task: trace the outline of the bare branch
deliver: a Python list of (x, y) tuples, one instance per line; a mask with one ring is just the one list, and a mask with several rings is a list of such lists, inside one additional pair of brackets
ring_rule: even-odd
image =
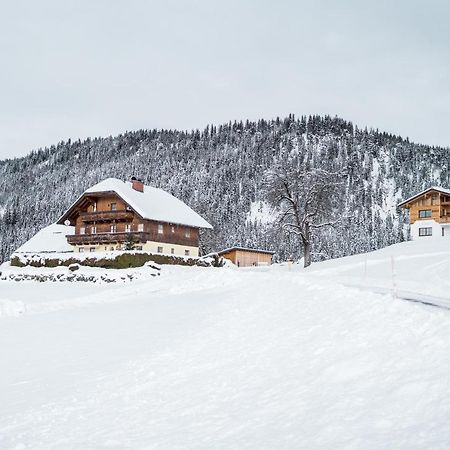
[(324, 227), (329, 226), (333, 227), (341, 221), (339, 218), (338, 220), (334, 221), (326, 222), (318, 224), (310, 224), (310, 227), (316, 229), (318, 229)]

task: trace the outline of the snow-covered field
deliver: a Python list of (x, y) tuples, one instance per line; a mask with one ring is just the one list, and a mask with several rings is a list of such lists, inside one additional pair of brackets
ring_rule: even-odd
[(3, 313), (0, 319), (0, 449), (274, 449), (447, 449), (450, 445), (450, 310), (399, 299), (402, 291), (414, 292), (418, 296), (430, 295), (444, 302), (450, 295), (446, 274), (450, 272), (450, 239), (397, 245), (377, 252), (317, 264), (306, 271), (285, 265), (259, 269), (207, 268), (164, 266), (160, 276), (124, 284), (0, 282), (0, 303)]

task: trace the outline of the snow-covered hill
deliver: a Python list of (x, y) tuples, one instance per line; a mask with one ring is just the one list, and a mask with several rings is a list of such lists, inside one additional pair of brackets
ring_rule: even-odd
[(349, 257), (326, 261), (313, 265), (308, 273), (316, 273), (320, 278), (325, 277), (330, 280), (374, 292), (389, 293), (401, 298), (417, 301), (429, 302), (437, 306), (450, 308), (450, 279), (448, 275), (450, 271), (450, 238), (403, 242), (370, 253), (355, 255)]
[[(61, 449), (141, 448), (338, 449), (447, 449), (450, 441), (450, 310), (402, 300), (391, 293), (393, 253), (397, 284), (410, 281), (409, 289), (438, 297), (447, 293), (446, 273), (450, 259), (450, 241), (404, 243), (375, 253), (316, 264), (308, 270), (285, 266), (255, 269), (163, 267), (161, 277), (120, 285), (97, 285), (61, 283), (0, 282), (0, 300), (4, 313), (0, 320), (0, 448)], [(371, 292), (385, 286), (387, 294)]]
[(189, 132), (173, 130), (140, 130), (113, 137), (62, 142), (55, 146), (34, 152), (25, 157), (0, 162), (0, 262), (8, 259), (11, 253), (43, 227), (56, 221), (86, 189), (102, 180), (112, 177), (127, 180), (133, 175), (141, 179), (148, 185), (161, 188), (183, 201), (213, 225), (214, 229), (201, 234), (201, 250), (204, 254), (237, 245), (273, 250), (280, 261), (292, 256), (301, 257), (301, 248), (295, 238), (288, 239), (280, 229), (273, 205), (269, 205), (268, 174), (281, 164), (296, 167), (301, 163), (308, 167), (346, 174), (344, 183), (340, 184), (334, 196), (337, 207), (328, 209), (330, 220), (343, 219), (342, 227), (336, 230), (328, 227), (318, 230), (313, 247), (314, 257), (318, 260), (348, 255), (377, 249), (407, 239), (407, 215), (395, 208), (399, 201), (432, 185), (450, 187), (450, 154), (449, 149), (416, 144), (406, 139), (376, 130), (364, 130), (341, 118), (325, 116), (296, 117), (290, 115), (282, 119), (236, 122)]

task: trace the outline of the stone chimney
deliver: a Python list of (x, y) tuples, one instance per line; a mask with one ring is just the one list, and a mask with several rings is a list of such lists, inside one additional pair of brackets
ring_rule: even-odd
[(135, 190), (139, 192), (144, 192), (144, 186), (143, 182), (135, 177), (133, 177), (131, 178), (132, 188)]

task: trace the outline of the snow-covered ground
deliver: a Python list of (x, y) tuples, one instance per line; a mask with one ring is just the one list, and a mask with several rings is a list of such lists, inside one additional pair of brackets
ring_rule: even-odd
[(411, 241), (398, 244), (373, 252), (324, 262), (312, 266), (309, 272), (314, 273), (321, 278), (325, 277), (349, 286), (355, 286), (375, 292), (391, 292), (395, 295), (413, 300), (430, 302), (450, 309), (450, 238), (434, 239), (423, 239), (425, 240)]
[[(163, 266), (160, 276), (124, 284), (0, 282), (0, 304), (8, 305), (0, 319), (0, 449), (175, 449), (179, 448), (200, 449), (448, 449), (450, 442), (450, 310), (405, 301), (391, 294), (393, 254), (395, 282), (425, 295), (448, 295), (445, 275), (450, 267), (450, 241), (404, 243), (378, 252), (320, 263), (305, 271), (295, 266), (246, 269)], [(385, 286), (387, 294), (372, 292)]]

